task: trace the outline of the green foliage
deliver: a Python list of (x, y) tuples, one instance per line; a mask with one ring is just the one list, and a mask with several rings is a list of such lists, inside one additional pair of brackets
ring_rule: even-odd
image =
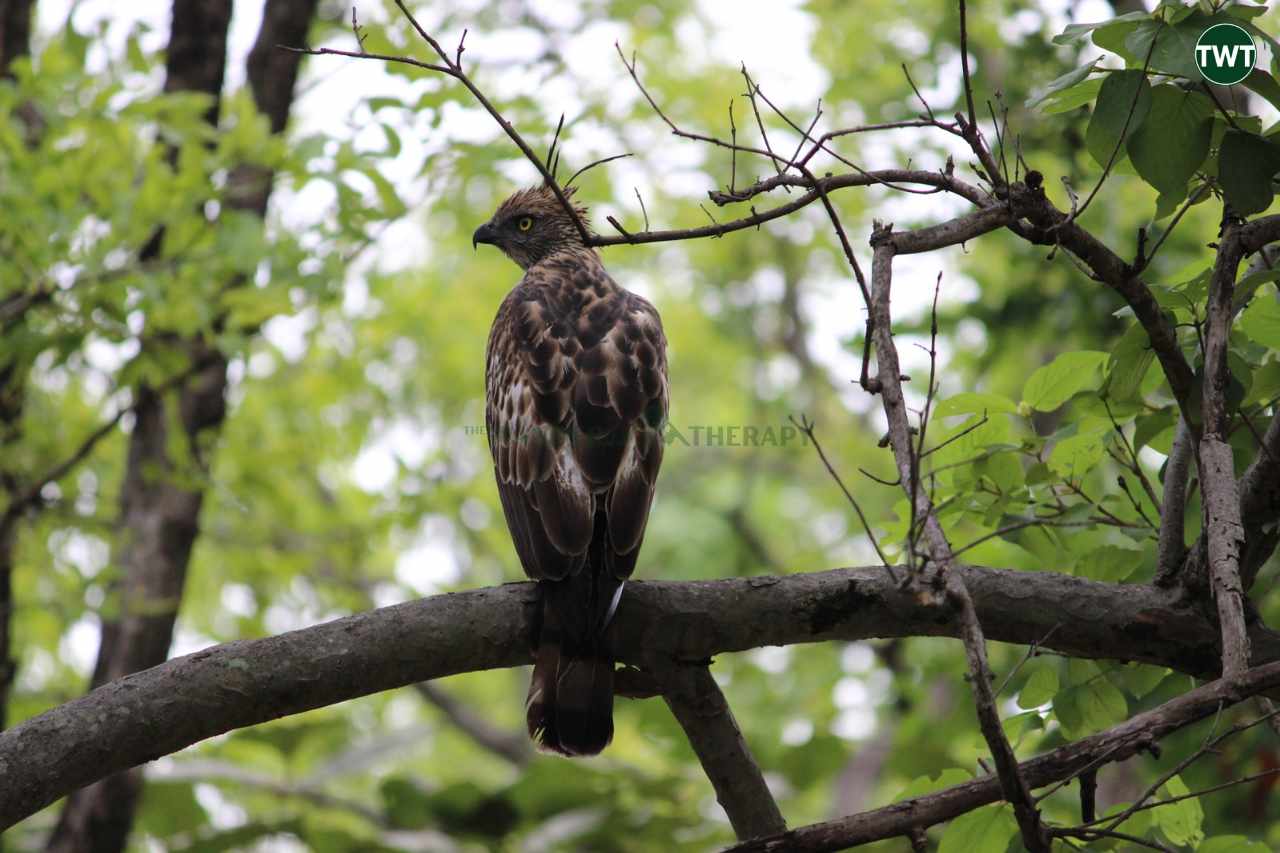
[[(205, 98), (157, 92), (160, 54), (141, 26), (128, 34), (106, 68), (85, 64), (112, 47), (70, 25), (48, 37), (0, 90), (0, 271), (5, 297), (48, 285), (53, 295), (0, 342), (0, 354), (31, 374), (19, 443), (5, 446), (5, 466), (29, 477), (62, 461), (141, 382), (162, 383), (188, 366), (140, 345), (145, 333), (204, 334), (231, 357), (230, 413), (207, 476), (205, 504), (182, 609), (177, 651), (287, 630), (378, 604), (520, 578), (491, 479), (481, 402), (485, 332), (518, 270), (494, 253), (473, 253), (469, 233), (530, 170), (457, 85), (416, 68), (389, 66), (351, 116), (333, 114), (325, 87), (349, 68), (335, 57), (311, 62), (301, 84), (325, 103), (275, 140), (243, 91), (224, 98), (217, 132), (204, 125)], [(644, 578), (710, 578), (871, 563), (875, 554), (840, 491), (786, 417), (805, 412), (889, 553), (902, 555), (910, 516), (901, 490), (857, 475), (894, 476), (876, 400), (855, 391), (864, 314), (825, 216), (816, 205), (791, 218), (721, 239), (605, 251), (613, 276), (656, 301), (671, 342), (672, 424), (691, 440), (670, 443), (641, 563)], [(928, 483), (947, 533), (969, 562), (1115, 583), (1146, 582), (1154, 571), (1157, 505), (1177, 413), (1145, 333), (1117, 298), (1056, 254), (1000, 232), (928, 262), (946, 270), (939, 308), (939, 388), (926, 432)], [(660, 700), (619, 701), (615, 742), (601, 759), (572, 765), (540, 755), (521, 768), (485, 750), (407, 689), (217, 737), (155, 767), (141, 809), (134, 847), (197, 851), (265, 849), (284, 840), (317, 851), (403, 849), (447, 837), (463, 850), (708, 850), (732, 839), (685, 738)], [(1276, 128), (1203, 94), (1182, 50), (1207, 19), (1191, 2), (1069, 27), (1026, 3), (969, 4), (979, 102), (1008, 109), (1009, 135), (1061, 208), (1070, 209), (1059, 175), (1082, 197), (1113, 167), (1081, 222), (1126, 258), (1138, 228), (1165, 242), (1143, 276), (1176, 323), (1179, 346), (1196, 364), (1214, 240), (1226, 200), (1239, 216), (1270, 210)], [(540, 150), (564, 110), (570, 166), (628, 149), (637, 156), (586, 173), (580, 183), (598, 229), (608, 214), (639, 228), (638, 188), (656, 228), (704, 225), (704, 189), (771, 174), (771, 165), (673, 140), (605, 50), (587, 72), (580, 57), (600, 36), (570, 41), (600, 21), (639, 59), (647, 86), (682, 126), (725, 133), (732, 99), (740, 139), (758, 141), (735, 62), (715, 40), (728, 24), (699, 4), (600, 0), (566, 23), (490, 3), (475, 11), (431, 10), (433, 29), (477, 43), (502, 36), (529, 39), (542, 53), (513, 70), (486, 53), (469, 68)], [(973, 779), (986, 757), (954, 641), (915, 639), (723, 655), (714, 670), (792, 826), (825, 819), (874, 746), (888, 745), (851, 810), (876, 806)], [(97, 621), (108, 616), (125, 435), (118, 430), (49, 491), (48, 507), (21, 531), (15, 584), (18, 675), (9, 717), (21, 720), (83, 691)], [(804, 37), (774, 47), (823, 81), (823, 128), (912, 117), (921, 109), (898, 64), (904, 62), (940, 117), (954, 111), (957, 23), (953, 3), (816, 1), (777, 16), (805, 23)], [(1114, 724), (1186, 690), (1190, 679), (1144, 664), (1074, 661), (991, 644), (1006, 731), (1023, 758)], [(1136, 812), (1120, 830), (1182, 849), (1240, 853), (1280, 845), (1276, 806), (1224, 793)], [(1261, 431), (1280, 388), (1280, 314), (1274, 272), (1241, 276), (1231, 361), (1241, 399)], [(443, 687), (500, 731), (520, 732), (525, 673), (489, 672), (451, 678)], [(855, 162), (944, 169), (953, 141), (910, 129), (891, 137), (849, 136), (837, 148)], [(831, 194), (852, 236), (889, 208), (901, 227), (944, 220), (955, 211), (879, 188)], [(930, 832), (941, 851), (1017, 850), (1012, 810), (993, 804)], [(1256, 728), (1164, 785), (1162, 799), (1241, 776), (1271, 745)], [(1141, 757), (1114, 769), (1121, 798), (1133, 798), (1206, 739), (1209, 722), (1167, 741), (1161, 762)], [(275, 200), (265, 223), (232, 205), (227, 174), (247, 162), (275, 172)], [(371, 51), (419, 49), (391, 2), (359, 7)], [(930, 314), (903, 273), (894, 295), (900, 349), (928, 339)], [(1079, 822), (1079, 800), (1072, 785), (1041, 803), (1049, 821)], [(778, 444), (746, 446), (705, 437), (731, 427), (773, 428)], [(813, 106), (767, 75), (758, 81), (796, 120)], [(11, 832), (13, 849), (39, 849), (52, 811)], [(1255, 600), (1264, 619), (1280, 616), (1272, 564)], [(761, 116), (772, 142), (789, 152), (797, 138), (782, 119)], [(1274, 69), (1258, 68), (1246, 85), (1280, 104)], [(1274, 20), (1236, 3), (1217, 13), (1274, 31)], [(911, 363), (910, 406), (923, 408), (928, 363)], [(312, 34), (349, 46), (345, 17)], [(1187, 508), (1187, 543), (1199, 533), (1198, 488)], [(30, 104), (45, 124), (33, 140), (19, 116)], [(162, 225), (164, 242), (151, 262), (138, 254)]]
[(942, 836), (938, 849), (940, 853), (1003, 853), (1011, 840), (1017, 835), (1018, 828), (1013, 816), (1011, 807), (1006, 804), (997, 804), (976, 809), (950, 822)]

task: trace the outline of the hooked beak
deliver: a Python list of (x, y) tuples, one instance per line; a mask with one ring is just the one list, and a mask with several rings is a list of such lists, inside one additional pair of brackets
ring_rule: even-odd
[(473, 250), (480, 243), (492, 245), (496, 245), (496, 233), (489, 223), (485, 223), (478, 227), (473, 234)]

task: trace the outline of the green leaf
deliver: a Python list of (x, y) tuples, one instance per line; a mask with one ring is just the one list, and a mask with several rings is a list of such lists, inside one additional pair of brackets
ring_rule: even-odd
[[(1158, 806), (1155, 810), (1155, 821), (1160, 830), (1170, 842), (1180, 845), (1194, 845), (1203, 840), (1202, 824), (1204, 815), (1199, 799), (1193, 797), (1174, 803)], [(1190, 790), (1179, 776), (1175, 775), (1161, 788), (1162, 798), (1171, 798), (1188, 795)]]
[(1141, 24), (1125, 37), (1125, 46), (1136, 63), (1144, 62), (1150, 51), (1149, 69), (1166, 72), (1199, 81), (1200, 77), (1195, 61), (1195, 45), (1206, 24), (1196, 23), (1203, 20), (1204, 16), (1195, 16), (1173, 26), (1160, 21), (1148, 21)]
[[(1116, 828), (1130, 835), (1138, 837), (1145, 837), (1152, 829), (1152, 817), (1151, 810), (1138, 810), (1123, 820)], [(1127, 802), (1117, 802), (1105, 808), (1099, 815), (1109, 817), (1117, 817), (1127, 809), (1131, 804)]]
[(1084, 433), (1068, 437), (1057, 443), (1048, 462), (1050, 468), (1061, 477), (1069, 479), (1078, 479), (1094, 468), (1102, 459), (1105, 453), (1104, 436), (1100, 433)]
[(1208, 287), (1212, 272), (1211, 268), (1207, 267), (1191, 278), (1174, 286), (1176, 292), (1186, 297), (1187, 302), (1183, 302), (1182, 307), (1187, 307), (1188, 303), (1192, 305), (1203, 305), (1207, 297)]
[(1273, 350), (1280, 350), (1280, 306), (1275, 297), (1255, 297), (1240, 317), (1240, 327), (1250, 339)]
[(939, 402), (934, 410), (934, 417), (947, 417), (962, 414), (985, 414), (992, 415), (999, 413), (1010, 414), (1016, 413), (1017, 408), (1013, 401), (1002, 395), (992, 393), (974, 392), (961, 392)]
[(1103, 77), (1091, 77), (1078, 84), (1062, 91), (1048, 98), (1038, 109), (1046, 115), (1055, 115), (1067, 112), (1093, 102), (1096, 98), (1104, 81)]
[(1117, 343), (1110, 354), (1106, 370), (1105, 395), (1110, 399), (1118, 401), (1126, 401), (1134, 399), (1150, 365), (1154, 360), (1155, 354), (1150, 344), (1148, 335), (1140, 324), (1133, 323)]
[(1097, 29), (1092, 36), (1093, 43), (1101, 48), (1112, 52), (1125, 59), (1128, 64), (1140, 64), (1142, 57), (1135, 57), (1126, 45), (1127, 38), (1144, 23), (1150, 23), (1150, 14), (1144, 14), (1139, 18), (1126, 21), (1118, 18), (1106, 25)]
[(1083, 391), (1098, 389), (1101, 379), (1100, 370), (1109, 357), (1108, 353), (1093, 351), (1075, 351), (1061, 354), (1051, 362), (1036, 369), (1024, 385), (1023, 400), (1034, 409), (1041, 411), (1053, 411), (1062, 405), (1074, 395)]
[(1028, 667), (1035, 667), (1025, 684), (1018, 694), (1017, 703), (1021, 708), (1028, 709), (1038, 708), (1051, 701), (1059, 691), (1059, 680), (1055, 662), (1037, 657)]
[(1043, 731), (1046, 726), (1038, 711), (1026, 711), (1005, 718), (1002, 722), (1002, 726), (1008, 739), (1015, 744), (1030, 731)]
[(1280, 85), (1270, 73), (1260, 69), (1256, 69), (1243, 81), (1243, 85), (1264, 98), (1280, 110)]
[(1233, 298), (1233, 305), (1236, 310), (1250, 301), (1259, 287), (1268, 282), (1280, 280), (1280, 268), (1274, 269), (1265, 269), (1246, 275), (1236, 282)]
[(1034, 89), (1026, 103), (1026, 107), (1036, 107), (1052, 96), (1074, 86), (1087, 78), (1092, 72), (1100, 58), (1096, 58), (1090, 62), (1071, 71), (1053, 80), (1042, 89), (1035, 90)]
[(928, 794), (949, 787), (967, 782), (972, 780), (972, 775), (966, 771), (958, 768), (948, 768), (932, 776), (921, 776), (914, 779), (894, 798), (894, 802), (910, 799)]
[(1024, 485), (1024, 470), (1018, 456), (1013, 453), (1006, 452), (993, 454), (975, 465), (976, 472), (990, 480), (1002, 494), (1008, 495), (1017, 491)]
[(1211, 117), (1212, 110), (1205, 96), (1166, 84), (1153, 88), (1150, 109), (1144, 121), (1128, 139), (1127, 149), (1131, 162), (1142, 179), (1162, 193), (1185, 193), (1186, 183), (1203, 163), (1208, 153), (1213, 124)]
[(1178, 208), (1184, 200), (1186, 195), (1184, 191), (1179, 190), (1169, 193), (1160, 193), (1157, 199), (1156, 209), (1152, 221), (1157, 222), (1170, 216), (1177, 211)]
[[(1073, 738), (1104, 729), (1124, 719), (1127, 715), (1127, 703), (1122, 693), (1104, 677), (1099, 674), (1094, 674), (1075, 685), (1060, 692), (1054, 699), (1054, 714)], [(1089, 671), (1087, 667), (1081, 671)]]
[(1121, 669), (1112, 673), (1114, 683), (1139, 698), (1145, 696), (1155, 689), (1169, 675), (1170, 670), (1162, 667), (1140, 664), (1128, 664)]
[(1086, 146), (1093, 158), (1103, 167), (1124, 156), (1123, 143), (1141, 126), (1151, 107), (1152, 98), (1151, 87), (1140, 70), (1112, 72), (1101, 85), (1096, 105), (1086, 132)]
[(1010, 806), (1000, 803), (977, 809), (951, 821), (947, 826), (938, 848), (938, 853), (1003, 853), (1011, 840), (1018, 831)]
[(1237, 215), (1246, 216), (1266, 210), (1270, 205), (1273, 197), (1272, 178), (1280, 167), (1280, 146), (1257, 135), (1232, 129), (1226, 132), (1219, 152), (1219, 177), (1225, 196)]
[(1107, 582), (1119, 582), (1133, 574), (1142, 564), (1144, 557), (1144, 551), (1112, 545), (1105, 545), (1087, 553), (1076, 562), (1075, 575), (1089, 579)]
[(1052, 39), (1053, 43), (1061, 45), (1080, 41), (1096, 31), (1121, 25), (1142, 22), (1150, 19), (1150, 14), (1144, 11), (1134, 11), (1101, 22), (1071, 24)]
[(1271, 848), (1260, 842), (1251, 841), (1244, 836), (1233, 835), (1229, 836), (1219, 836), (1205, 840), (1198, 848), (1198, 853), (1271, 853)]
[(1136, 451), (1145, 446), (1154, 446), (1153, 442), (1163, 433), (1171, 431), (1176, 422), (1176, 412), (1172, 409), (1163, 409), (1146, 416), (1140, 416), (1136, 418), (1134, 435), (1132, 440)]
[(1254, 370), (1249, 389), (1249, 393), (1244, 401), (1246, 405), (1253, 405), (1268, 402), (1280, 395), (1280, 362), (1272, 361)]

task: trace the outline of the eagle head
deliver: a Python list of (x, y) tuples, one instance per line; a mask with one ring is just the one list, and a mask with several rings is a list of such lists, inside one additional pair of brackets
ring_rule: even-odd
[[(500, 204), (490, 220), (477, 228), (473, 235), (473, 245), (484, 243), (496, 246), (524, 270), (557, 252), (585, 247), (582, 238), (574, 221), (547, 185), (540, 185), (517, 191)], [(585, 224), (587, 211), (585, 207), (573, 205), (577, 215)], [(577, 187), (565, 187), (564, 192), (566, 197), (571, 199)]]

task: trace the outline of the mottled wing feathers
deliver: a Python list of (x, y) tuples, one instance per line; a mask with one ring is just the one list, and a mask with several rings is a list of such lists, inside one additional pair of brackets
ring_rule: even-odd
[(665, 340), (657, 313), (647, 301), (616, 286), (593, 253), (577, 252), (554, 256), (532, 268), (502, 304), (490, 336), (486, 380), (486, 420), (504, 512), (526, 574), (536, 579), (561, 579), (580, 570), (593, 550), (615, 577), (627, 577), (634, 568), (662, 456), (662, 437), (667, 411)]

